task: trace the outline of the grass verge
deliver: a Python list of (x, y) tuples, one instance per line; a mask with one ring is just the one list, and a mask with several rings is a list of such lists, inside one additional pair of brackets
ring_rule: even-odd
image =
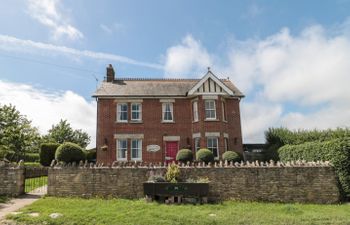
[[(139, 225), (148, 224), (160, 225), (173, 224), (273, 224), (350, 224), (350, 205), (330, 205), (296, 204), (262, 203), (250, 202), (240, 202), (228, 201), (221, 204), (213, 205), (209, 204), (203, 205), (169, 205), (154, 203), (147, 203), (143, 200), (105, 199), (58, 198), (52, 197), (45, 197), (23, 209), (21, 214), (13, 215), (6, 217), (21, 224), (87, 224), (137, 224)], [(63, 215), (55, 219), (50, 218), (51, 213), (59, 213)], [(39, 213), (39, 217), (32, 217), (29, 213)]]

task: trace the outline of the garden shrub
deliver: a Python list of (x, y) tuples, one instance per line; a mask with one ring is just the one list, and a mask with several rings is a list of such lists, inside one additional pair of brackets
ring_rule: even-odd
[(179, 180), (180, 176), (180, 170), (178, 166), (174, 163), (168, 165), (167, 171), (165, 175), (165, 180), (169, 182), (175, 183)]
[(92, 148), (94, 149), (86, 150), (84, 152), (86, 156), (86, 160), (89, 162), (96, 162), (96, 158), (97, 154), (96, 152), (96, 148)]
[(200, 161), (207, 163), (215, 161), (214, 160), (214, 156), (212, 152), (208, 149), (201, 149), (197, 151), (196, 155), (196, 159), (199, 161)]
[(56, 160), (68, 163), (74, 162), (78, 162), (82, 160), (85, 160), (85, 155), (82, 148), (78, 145), (74, 143), (69, 142), (65, 142), (57, 148), (55, 155), (55, 158)]
[(222, 157), (225, 162), (227, 160), (229, 162), (237, 162), (241, 160), (239, 155), (236, 152), (232, 151), (225, 151), (227, 152), (223, 153)]
[(346, 194), (350, 194), (350, 138), (339, 138), (333, 140), (321, 142), (308, 142), (303, 144), (297, 145), (286, 145), (280, 148), (278, 151), (281, 161), (305, 160), (308, 161), (330, 161), (333, 165), (336, 173), (339, 179), (342, 189)]
[(55, 155), (57, 148), (61, 145), (57, 143), (43, 143), (40, 147), (40, 154), (39, 152), (40, 157), (40, 161), (41, 165), (46, 166), (50, 166), (51, 162), (55, 159)]
[(191, 150), (187, 149), (182, 149), (180, 150), (179, 150), (176, 156), (176, 160), (184, 163), (189, 162), (191, 162), (193, 159), (193, 154)]
[(11, 162), (18, 161), (18, 157), (15, 152), (11, 151), (9, 151), (5, 153), (5, 158), (9, 161), (13, 161)]

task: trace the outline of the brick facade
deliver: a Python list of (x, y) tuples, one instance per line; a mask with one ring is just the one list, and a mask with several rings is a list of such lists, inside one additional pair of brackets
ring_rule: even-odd
[[(166, 155), (166, 145), (167, 141), (176, 141), (178, 149), (185, 148), (190, 148), (195, 154), (195, 148), (194, 137), (200, 137), (200, 148), (207, 148), (207, 138), (213, 134), (218, 140), (219, 159), (226, 149), (235, 151), (239, 153), (243, 153), (239, 103), (241, 98), (236, 96), (225, 95), (222, 93), (215, 92), (208, 95), (198, 94), (190, 96), (186, 95), (186, 93), (182, 96), (135, 96), (131, 94), (124, 96), (117, 96), (112, 95), (108, 96), (95, 96), (97, 99), (97, 163), (111, 164), (114, 161), (119, 160), (117, 156), (117, 140), (122, 138), (127, 140), (127, 161), (131, 160), (131, 141), (137, 137), (142, 140), (142, 162), (161, 162), (165, 161)], [(170, 101), (173, 105), (173, 122), (162, 122), (162, 105), (164, 101)], [(209, 98), (215, 101), (216, 115), (216, 119), (210, 121), (205, 119), (205, 101)], [(142, 105), (142, 120), (136, 122), (130, 120), (131, 116), (131, 106), (135, 101)], [(128, 122), (118, 122), (117, 117), (118, 103), (126, 103), (128, 106)], [(193, 104), (195, 100), (198, 105), (198, 121), (194, 121)], [(109, 81), (104, 83), (113, 87), (118, 91), (118, 88), (125, 88), (113, 83), (111, 76), (109, 74)], [(160, 151), (152, 152), (146, 150), (148, 145), (156, 145), (160, 147)], [(153, 85), (153, 82), (145, 83), (142, 80), (138, 81), (143, 88), (148, 85)], [(111, 74), (111, 69), (109, 66), (106, 73)], [(223, 103), (225, 106), (225, 117), (223, 114)], [(159, 85), (162, 86), (164, 82), (158, 80)], [(174, 86), (179, 85), (174, 79)]]

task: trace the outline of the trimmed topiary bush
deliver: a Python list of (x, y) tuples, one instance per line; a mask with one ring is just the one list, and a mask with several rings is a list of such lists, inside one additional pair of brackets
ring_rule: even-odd
[(57, 148), (55, 155), (55, 158), (56, 160), (68, 163), (74, 162), (78, 162), (82, 160), (85, 160), (85, 155), (83, 149), (78, 145), (74, 143), (69, 142), (65, 142)]
[(330, 161), (333, 165), (336, 173), (338, 177), (342, 188), (345, 193), (349, 195), (350, 193), (350, 138), (341, 138), (322, 142), (308, 142), (303, 144), (297, 145), (286, 145), (278, 149), (280, 159), (285, 162), (288, 161), (304, 160), (309, 161)]
[(239, 155), (236, 152), (232, 151), (226, 151), (222, 156), (223, 160), (225, 161), (227, 160), (229, 162), (237, 162), (241, 160)]
[(214, 156), (212, 152), (208, 149), (201, 149), (197, 151), (196, 155), (196, 159), (199, 161), (200, 161), (207, 163), (215, 161), (214, 160)]
[(44, 166), (50, 166), (51, 162), (55, 159), (55, 155), (57, 148), (61, 145), (57, 143), (43, 143), (40, 147), (40, 154), (39, 152), (40, 160), (40, 164)]
[(86, 156), (86, 160), (89, 162), (96, 162), (97, 153), (96, 152), (96, 148), (92, 148), (94, 149), (86, 150), (84, 152)]
[(191, 162), (193, 159), (193, 154), (191, 150), (187, 149), (182, 149), (180, 150), (179, 150), (176, 156), (176, 160), (184, 163), (189, 162)]

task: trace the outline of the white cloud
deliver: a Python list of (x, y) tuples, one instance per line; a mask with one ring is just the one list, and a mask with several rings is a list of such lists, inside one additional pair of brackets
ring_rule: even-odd
[[(167, 52), (167, 64), (164, 66), (172, 71), (190, 72), (194, 68), (198, 71), (201, 66), (203, 71), (209, 61), (214, 63), (212, 71), (218, 71), (217, 75), (229, 75), (231, 80), (250, 98), (242, 100), (242, 129), (245, 142), (264, 141), (264, 132), (268, 127), (277, 126), (285, 126), (292, 129), (320, 129), (350, 126), (350, 72), (350, 19), (339, 26), (328, 28), (318, 25), (308, 26), (298, 34), (291, 35), (289, 29), (284, 28), (279, 32), (263, 39), (258, 39), (230, 42), (228, 50), (220, 55), (210, 54), (198, 40), (190, 39), (191, 44), (184, 43), (169, 48)], [(227, 62), (227, 66), (223, 66), (216, 62)], [(194, 52), (197, 54), (190, 54), (185, 51)], [(191, 48), (187, 46), (198, 46)], [(201, 49), (196, 51), (191, 49)]]
[(80, 50), (63, 46), (56, 45), (39, 42), (35, 42), (31, 40), (25, 40), (10, 36), (0, 34), (0, 50), (11, 52), (28, 53), (42, 55), (47, 56), (51, 56), (57, 54), (76, 57), (85, 57), (89, 58), (102, 60), (113, 61), (135, 65), (147, 67), (155, 69), (163, 69), (162, 65), (150, 63), (138, 61), (127, 57), (113, 54), (84, 50)]
[(192, 73), (196, 73), (204, 70), (202, 69), (212, 65), (212, 59), (207, 51), (198, 40), (195, 40), (191, 35), (187, 35), (182, 41), (181, 44), (168, 48), (166, 54), (165, 59), (165, 63), (164, 68), (166, 76), (172, 76), (174, 75), (181, 76)]
[(42, 24), (50, 29), (52, 33), (52, 38), (55, 40), (61, 39), (62, 37), (67, 38), (70, 40), (77, 40), (83, 38), (84, 36), (82, 32), (72, 25), (71, 25), (67, 19), (67, 15), (63, 15), (61, 11), (60, 13), (59, 6), (62, 5), (59, 0), (28, 0), (28, 14)]
[(81, 129), (86, 132), (91, 136), (91, 142), (89, 148), (95, 147), (96, 141), (96, 105), (95, 101), (88, 102), (81, 96), (71, 91), (59, 92), (51, 92), (40, 90), (30, 85), (0, 81), (0, 94), (1, 104), (10, 104), (15, 105), (17, 109), (29, 119), (32, 120), (32, 124), (37, 127), (42, 134), (46, 134), (53, 124), (57, 124), (62, 119), (67, 119), (71, 124), (74, 129)]

